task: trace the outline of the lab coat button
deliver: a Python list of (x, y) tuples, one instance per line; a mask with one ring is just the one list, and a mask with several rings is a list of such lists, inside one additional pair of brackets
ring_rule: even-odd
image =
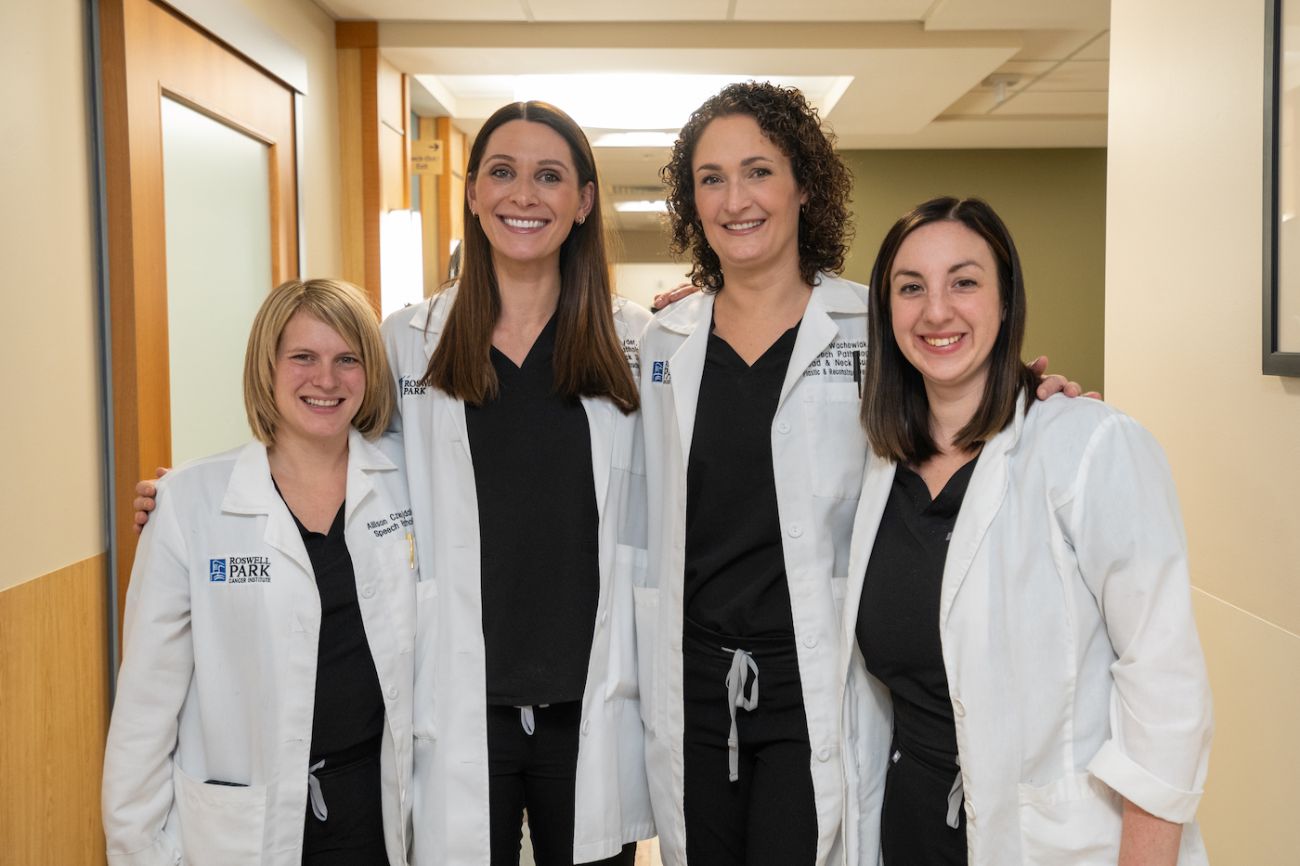
[(802, 536), (803, 532), (803, 528), (798, 524), (792, 524), (788, 527), (787, 531), (790, 536), (794, 538), (798, 538)]
[(375, 592), (373, 585), (367, 583), (362, 589), (362, 596), (368, 599), (373, 597)]
[(399, 692), (397, 686), (393, 686), (389, 688), (387, 693), (390, 700), (396, 700), (398, 696)]
[(818, 760), (822, 762), (826, 762), (830, 759), (832, 751), (830, 747), (824, 746), (818, 750), (817, 755)]
[(585, 719), (582, 724), (582, 732), (584, 736), (589, 733), (590, 725), (590, 719)]
[(964, 705), (959, 698), (954, 697), (952, 700), (954, 716), (958, 718), (961, 718), (965, 716), (966, 712)]
[(806, 647), (813, 648), (817, 646), (819, 642), (818, 636), (814, 634), (810, 634), (805, 636), (803, 641)]
[(777, 424), (777, 431), (782, 434), (787, 434), (791, 431), (791, 426), (787, 421), (782, 421)]
[(608, 611), (603, 611), (600, 616), (600, 623), (602, 626), (606, 624), (608, 620), (609, 616)]

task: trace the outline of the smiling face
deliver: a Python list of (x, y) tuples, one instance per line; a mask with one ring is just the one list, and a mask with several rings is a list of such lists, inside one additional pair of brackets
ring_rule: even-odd
[(360, 357), (334, 329), (301, 309), (289, 319), (280, 337), (274, 368), (274, 394), (276, 406), (280, 416), (276, 432), (276, 444), (288, 441), (346, 442), (349, 427), (361, 405), (365, 393), (366, 379)]
[(990, 357), (1002, 323), (1002, 303), (994, 254), (985, 240), (958, 221), (942, 220), (925, 224), (908, 235), (900, 245), (889, 272), (892, 333), (905, 358), (922, 374), (929, 392), (941, 389), (950, 394), (982, 392), (988, 375)]
[(492, 131), (467, 191), (468, 202), (491, 246), (496, 265), (532, 263), (557, 266), (560, 248), (579, 218), (585, 219), (593, 204), (594, 184), (580, 184), (568, 143), (558, 133), (542, 123), (514, 119)]
[(706, 240), (719, 258), (724, 273), (735, 275), (754, 272), (797, 273), (799, 264), (798, 235), (800, 208), (808, 199), (796, 182), (791, 162), (763, 132), (750, 115), (728, 115), (712, 120), (700, 135), (692, 160), (695, 205)]

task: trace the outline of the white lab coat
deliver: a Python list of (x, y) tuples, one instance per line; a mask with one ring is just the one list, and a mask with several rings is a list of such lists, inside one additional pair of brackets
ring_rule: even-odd
[[(321, 609), (312, 567), (294, 519), (273, 486), (265, 447), (256, 441), (236, 450), (199, 460), (171, 472), (158, 483), (157, 508), (142, 535), (127, 596), (124, 655), (105, 753), (102, 810), (109, 863), (115, 866), (301, 864)], [(400, 450), (394, 439), (373, 443), (350, 431), (344, 532), (356, 575), (360, 611), (386, 705), (381, 760), (385, 840), (392, 865), (405, 863), (409, 815), (415, 563), (404, 520), (410, 520)], [(240, 787), (206, 784), (209, 779), (237, 783)]]
[[(463, 403), (434, 388), (419, 385), (457, 293), (454, 287), (389, 317), (382, 329), (398, 388), (421, 570), (417, 622), (413, 862), (422, 866), (487, 866), (490, 856), (485, 668), (477, 497)], [(587, 862), (615, 855), (625, 843), (655, 835), (646, 785), (637, 689), (632, 598), (633, 571), (645, 568), (644, 473), (637, 414), (624, 415), (608, 399), (583, 399), (588, 419), (599, 520), (600, 587), (595, 630), (583, 699), (576, 776), (574, 862)], [(638, 336), (650, 314), (618, 298), (613, 301), (616, 329), (630, 363), (636, 364)]]
[[(854, 360), (865, 365), (867, 288), (823, 273), (813, 289), (799, 329), (771, 430), (774, 474), (802, 688), (811, 748), (811, 768), (818, 825), (817, 864), (841, 863), (844, 856), (840, 838), (843, 803), (843, 779), (840, 756), (842, 696), (838, 607), (846, 584), (852, 521), (860, 491), (866, 447), (858, 420), (859, 392)], [(683, 681), (682, 640), (687, 466), (715, 296), (699, 292), (655, 316), (642, 342), (642, 393), (649, 499), (650, 561), (646, 579), (635, 591), (642, 708), (647, 735), (647, 761), (664, 866), (686, 864), (683, 806)]]
[[(1160, 818), (1184, 824), (1179, 866), (1202, 866), (1208, 861), (1193, 817), (1205, 782), (1212, 725), (1207, 677), (1191, 609), (1185, 540), (1170, 472), (1158, 444), (1137, 422), (1100, 402), (1057, 396), (1018, 412), (1012, 424), (986, 444), (972, 476), (948, 548), (938, 614), (965, 797), (970, 866), (1115, 866), (1121, 833), (1121, 795)], [(854, 633), (865, 571), (894, 475), (895, 464), (872, 455), (854, 528), (848, 598), (844, 608), (845, 657), (865, 676)], [(864, 810), (862, 820), (879, 824), (878, 796), (887, 763), (890, 717), (887, 703), (849, 731), (847, 771), (856, 796), (877, 808)], [(853, 863), (874, 866), (874, 857)]]

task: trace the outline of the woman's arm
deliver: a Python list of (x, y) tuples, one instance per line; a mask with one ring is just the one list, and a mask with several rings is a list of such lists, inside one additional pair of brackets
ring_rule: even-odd
[(1118, 866), (1176, 866), (1182, 830), (1182, 825), (1155, 817), (1125, 798), (1123, 806), (1123, 825)]
[(1117, 413), (1102, 417), (1091, 432), (1081, 456), (1070, 497), (1060, 507), (1064, 529), (1082, 578), (1098, 605), (1116, 659), (1111, 663), (1110, 736), (1088, 763), (1089, 771), (1127, 800), (1163, 820), (1183, 824), (1193, 820), (1206, 777), (1212, 725), (1208, 679), (1192, 611), (1186, 541), (1170, 469), (1156, 441), (1132, 419)]
[(159, 509), (141, 538), (128, 591), (124, 635), (124, 655), (105, 752), (102, 805), (109, 863), (114, 864), (174, 863), (178, 845), (162, 833), (174, 799), (172, 771), (179, 715), (193, 673), (193, 649), (191, 640), (189, 577), (181, 531), (165, 486), (160, 493)]

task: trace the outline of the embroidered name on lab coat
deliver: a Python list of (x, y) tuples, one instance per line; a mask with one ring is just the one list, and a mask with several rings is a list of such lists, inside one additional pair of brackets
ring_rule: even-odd
[(630, 368), (634, 378), (639, 378), (640, 374), (639, 351), (639, 341), (632, 338), (626, 338), (622, 340), (622, 349), (626, 360)]
[(865, 365), (866, 340), (838, 340), (833, 342), (810, 363), (803, 373), (803, 377), (820, 377), (825, 381), (844, 381), (851, 382), (860, 381)]
[(382, 517), (375, 520), (367, 521), (367, 527), (376, 538), (381, 538), (402, 528), (413, 526), (413, 521), (410, 508), (402, 511), (391, 513), (386, 517)]

